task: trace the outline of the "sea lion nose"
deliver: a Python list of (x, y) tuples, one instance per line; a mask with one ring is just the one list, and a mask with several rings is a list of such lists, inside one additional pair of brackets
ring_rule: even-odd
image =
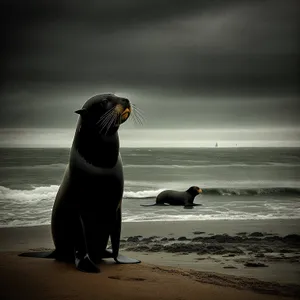
[(123, 105), (126, 107), (129, 107), (130, 105), (130, 103), (128, 99), (124, 98), (122, 98), (122, 100), (121, 100)]

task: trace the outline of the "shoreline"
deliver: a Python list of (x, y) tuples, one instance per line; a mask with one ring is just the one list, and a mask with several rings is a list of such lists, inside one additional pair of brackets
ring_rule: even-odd
[[(300, 220), (236, 221), (197, 221), (137, 222), (123, 222), (120, 249), (121, 253), (141, 260), (142, 264), (132, 265), (117, 265), (110, 262), (101, 264), (100, 278), (105, 281), (109, 276), (117, 282), (124, 282), (129, 284), (129, 278), (140, 278), (140, 272), (144, 272), (146, 280), (139, 279), (133, 280), (132, 284), (136, 284), (142, 290), (150, 288), (149, 293), (134, 299), (155, 299), (150, 297), (151, 284), (157, 279), (156, 288), (160, 288), (160, 282), (166, 280), (166, 285), (171, 279), (176, 286), (187, 280), (191, 282), (189, 298), (179, 299), (198, 299), (193, 296), (201, 285), (222, 289), (246, 293), (236, 298), (232, 296), (228, 299), (247, 299), (247, 292), (255, 293), (248, 299), (257, 299), (261, 296), (267, 296), (263, 299), (281, 299), (281, 295), (295, 298), (300, 297), (299, 275), (300, 271)], [(10, 227), (0, 228), (0, 263), (2, 275), (12, 273), (11, 277), (18, 270), (30, 277), (34, 265), (37, 269), (37, 277), (43, 272), (50, 272), (51, 282), (55, 281), (56, 268), (75, 278), (93, 278), (99, 275), (84, 274), (76, 270), (72, 264), (59, 263), (52, 259), (23, 258), (16, 255), (24, 251), (42, 251), (54, 249), (50, 225), (27, 227)], [(171, 297), (172, 293), (166, 293), (165, 297), (158, 299), (177, 299)], [(221, 294), (215, 299), (223, 299)], [(110, 296), (120, 297), (109, 292)], [(79, 299), (74, 296), (66, 299)], [(43, 287), (48, 284), (42, 282)]]
[(169, 300), (177, 299), (184, 300), (196, 300), (200, 298), (204, 300), (214, 299), (219, 300), (253, 300), (278, 300), (299, 299), (300, 293), (299, 285), (285, 285), (267, 282), (235, 276), (226, 276), (218, 274), (173, 268), (144, 263), (136, 265), (119, 265), (109, 262), (100, 264), (101, 272), (97, 274), (82, 273), (66, 264), (57, 262), (51, 259), (22, 258), (17, 256), (15, 252), (0, 253), (1, 276), (0, 287), (0, 297), (5, 300), (16, 299), (43, 299), (48, 300), (59, 299), (72, 300), (85, 299), (100, 299), (113, 300), (117, 299), (128, 300), (154, 299)]
[[(173, 234), (177, 236), (188, 235), (192, 236), (192, 230), (199, 230), (208, 233), (223, 234), (221, 233), (236, 234), (242, 231), (260, 231), (260, 230), (280, 235), (293, 234), (300, 234), (300, 218), (298, 219), (278, 219), (256, 220), (199, 220), (195, 221), (191, 220), (165, 221), (154, 221), (122, 222), (122, 229), (121, 236), (125, 237), (128, 235), (141, 235), (147, 233), (148, 236), (162, 234)], [(50, 224), (44, 224), (46, 225), (10, 226), (0, 227), (0, 236), (6, 232), (14, 229), (16, 235), (20, 234), (27, 229), (36, 231), (36, 233), (42, 231), (47, 232), (49, 238), (51, 239)], [(0, 244), (0, 252), (2, 246)]]

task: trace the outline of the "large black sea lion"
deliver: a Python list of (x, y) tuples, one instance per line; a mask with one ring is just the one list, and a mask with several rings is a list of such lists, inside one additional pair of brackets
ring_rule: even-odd
[[(119, 254), (120, 235), (121, 233), (122, 201), (124, 182), (122, 161), (119, 151), (119, 139), (118, 132), (119, 126), (127, 120), (131, 112), (131, 105), (128, 99), (119, 97), (112, 94), (101, 94), (91, 98), (84, 104), (82, 108), (76, 111), (80, 116), (78, 122), (70, 154), (69, 163), (67, 167), (53, 206), (51, 223), (52, 235), (55, 246), (55, 250), (51, 253), (34, 252), (24, 253), (20, 256), (53, 257), (59, 260), (75, 262), (77, 269), (88, 272), (99, 272), (98, 264), (102, 259), (111, 257), (118, 263), (139, 263), (139, 260), (128, 258)], [(109, 237), (110, 238), (112, 251), (107, 249)]]
[(194, 206), (198, 206), (202, 204), (198, 204), (194, 203), (194, 198), (199, 194), (203, 192), (202, 191), (199, 187), (195, 186), (191, 187), (185, 191), (181, 191), (167, 190), (163, 191), (157, 195), (156, 199), (156, 203), (148, 205), (140, 205), (143, 206), (148, 206), (163, 205), (167, 204), (177, 206), (183, 206), (186, 208), (191, 208)]

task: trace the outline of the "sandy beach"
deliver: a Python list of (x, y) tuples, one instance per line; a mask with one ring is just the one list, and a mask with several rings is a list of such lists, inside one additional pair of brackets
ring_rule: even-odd
[(300, 288), (298, 284), (300, 276), (300, 245), (298, 220), (268, 221), (264, 224), (253, 221), (234, 222), (230, 221), (182, 222), (163, 222), (123, 223), (121, 248), (122, 253), (142, 260), (142, 264), (132, 265), (118, 265), (107, 259), (100, 266), (101, 274), (88, 274), (77, 271), (74, 266), (49, 259), (27, 258), (17, 256), (23, 251), (38, 251), (53, 248), (50, 227), (46, 226), (7, 228), (0, 228), (1, 299), (173, 299), (297, 299), (300, 295)]

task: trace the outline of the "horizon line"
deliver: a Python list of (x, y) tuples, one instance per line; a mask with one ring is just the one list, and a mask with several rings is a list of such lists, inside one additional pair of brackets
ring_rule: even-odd
[[(300, 148), (300, 145), (282, 145), (280, 146), (217, 146), (219, 147), (211, 146), (172, 146), (166, 147), (168, 146), (137, 146), (139, 147), (131, 146), (120, 146), (120, 149), (142, 149), (140, 148), (146, 149), (144, 148), (153, 149), (168, 149), (172, 148), (187, 149), (195, 149), (199, 148), (214, 149), (232, 149), (237, 148), (241, 149), (258, 148)], [(1, 146), (0, 144), (0, 149), (71, 149), (72, 147), (73, 146), (67, 147), (54, 147), (36, 146), (32, 147), (28, 146)]]
[[(242, 127), (214, 127), (206, 128), (201, 127), (197, 128), (193, 127), (187, 128), (166, 127), (158, 128), (148, 128), (142, 127), (134, 128), (120, 127), (120, 131), (127, 130), (125, 131), (138, 130), (149, 130), (158, 131), (162, 130), (167, 131), (167, 130), (186, 131), (196, 131), (200, 130), (207, 131), (224, 131), (229, 130), (246, 131), (250, 130), (253, 131), (271, 130), (269, 131), (288, 130), (300, 130), (300, 125), (298, 126), (287, 126), (273, 127), (275, 126), (267, 127), (254, 127), (250, 126)], [(76, 126), (74, 127), (0, 127), (0, 131), (4, 131), (9, 130), (13, 131), (20, 130), (64, 130), (71, 131), (71, 130), (75, 132), (76, 128)]]

